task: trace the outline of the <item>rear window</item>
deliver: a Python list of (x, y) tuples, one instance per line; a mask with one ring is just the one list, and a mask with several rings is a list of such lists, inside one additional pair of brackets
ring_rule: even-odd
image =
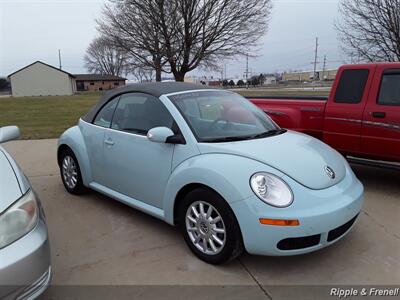
[(336, 92), (334, 102), (339, 103), (343, 103), (356, 104), (361, 102), (367, 80), (368, 80), (369, 70), (361, 69), (356, 70), (344, 70), (342, 73)]
[(380, 90), (377, 103), (381, 105), (385, 105), (400, 106), (400, 70), (392, 70), (385, 73), (382, 78), (381, 83)]

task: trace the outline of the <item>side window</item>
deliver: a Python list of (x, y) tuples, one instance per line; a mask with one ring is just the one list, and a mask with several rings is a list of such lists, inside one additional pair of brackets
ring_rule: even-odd
[(112, 100), (105, 105), (100, 111), (97, 115), (94, 121), (94, 124), (102, 127), (109, 128), (110, 128), (112, 120), (118, 101), (119, 97), (117, 97)]
[(394, 71), (395, 70), (387, 72), (383, 76), (381, 82), (380, 90), (377, 103), (381, 105), (385, 105), (398, 106), (400, 105), (400, 70)]
[(121, 96), (112, 122), (111, 128), (118, 130), (130, 132), (138, 134), (146, 135), (149, 130), (155, 127), (164, 126), (172, 129), (174, 121), (172, 117), (164, 105), (160, 101), (160, 100), (150, 95), (139, 93), (129, 93)]
[(363, 69), (356, 70), (344, 70), (341, 75), (341, 76), (335, 95), (334, 102), (339, 103), (343, 103), (356, 104), (361, 102), (365, 87), (369, 74), (369, 70)]

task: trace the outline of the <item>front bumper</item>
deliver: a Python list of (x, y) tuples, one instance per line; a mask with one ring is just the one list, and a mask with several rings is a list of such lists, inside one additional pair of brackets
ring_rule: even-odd
[[(363, 200), (363, 187), (348, 166), (347, 174), (344, 179), (332, 187), (322, 190), (312, 190), (308, 189), (286, 176), (282, 178), (292, 189), (294, 196), (294, 201), (292, 205), (286, 208), (276, 208), (264, 203), (255, 196), (230, 204), (238, 220), (246, 250), (252, 254), (278, 256), (302, 254), (314, 251), (327, 246), (337, 241), (349, 232), (362, 208)], [(258, 218), (299, 220), (300, 225), (291, 227), (287, 226), (261, 225)]]
[(29, 233), (10, 245), (0, 250), (0, 299), (36, 299), (48, 286), (51, 278), (50, 255), (50, 251), (47, 228), (43, 218), (41, 215), (35, 228)]

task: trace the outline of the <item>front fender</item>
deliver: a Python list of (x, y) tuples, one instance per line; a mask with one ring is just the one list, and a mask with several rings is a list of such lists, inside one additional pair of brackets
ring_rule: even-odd
[(182, 163), (176, 168), (172, 172), (165, 191), (163, 202), (164, 217), (166, 222), (174, 225), (174, 207), (176, 198), (180, 190), (187, 185), (195, 183), (204, 185), (210, 187), (218, 193), (229, 203), (233, 203), (247, 198), (254, 195), (249, 183), (250, 177), (255, 173), (261, 171), (273, 173), (283, 178), (284, 174), (260, 162), (251, 159), (236, 155), (214, 153), (216, 154), (205, 154), (192, 157)]
[(85, 142), (81, 131), (78, 125), (70, 128), (63, 133), (59, 139), (58, 144), (58, 152), (64, 146), (68, 146), (74, 153), (78, 161), (80, 168), (83, 183), (86, 187), (92, 181), (92, 177), (90, 165)]

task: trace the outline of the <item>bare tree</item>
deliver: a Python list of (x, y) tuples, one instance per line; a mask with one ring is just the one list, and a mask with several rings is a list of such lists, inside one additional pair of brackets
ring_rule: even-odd
[[(183, 81), (185, 74), (201, 66), (214, 68), (221, 59), (228, 59), (240, 55), (248, 54), (256, 47), (259, 40), (266, 32), (272, 5), (270, 0), (175, 0), (175, 5), (172, 9), (175, 14), (174, 33), (176, 33), (170, 41), (166, 43), (167, 57), (171, 70), (177, 81)], [(168, 38), (168, 24), (162, 19), (162, 30), (164, 37)]]
[(138, 82), (152, 82), (154, 78), (154, 70), (148, 67), (140, 66), (131, 66), (128, 71), (128, 73), (133, 75)]
[(112, 0), (112, 4), (105, 7), (103, 14), (103, 18), (98, 21), (100, 31), (110, 36), (121, 47), (127, 51), (142, 64), (155, 69), (157, 80), (161, 78), (161, 71), (173, 73), (176, 81), (183, 81), (185, 74), (199, 67), (215, 68), (221, 60), (249, 53), (258, 46), (257, 42), (264, 34), (267, 28), (272, 5), (270, 0), (125, 0)]
[[(147, 69), (150, 68), (154, 69), (156, 74), (156, 81), (161, 81), (161, 71), (168, 72), (164, 67), (167, 62), (165, 58), (165, 49), (161, 40), (162, 36), (159, 30), (159, 24), (154, 17), (161, 14), (156, 11), (159, 7), (157, 2), (161, 0), (144, 0), (142, 5), (142, 0), (111, 0), (104, 6), (102, 18), (97, 20), (98, 25), (98, 30), (112, 40), (114, 44), (128, 53), (136, 66), (141, 66)], [(143, 4), (147, 4), (146, 9), (142, 9)]]
[(114, 46), (112, 42), (108, 39), (104, 37), (98, 37), (92, 41), (88, 48), (84, 57), (85, 66), (89, 72), (94, 73), (114, 75), (119, 76), (123, 74), (125, 70), (127, 61), (127, 55), (122, 51)]
[(339, 5), (339, 9), (342, 15), (342, 20), (337, 22), (335, 26), (338, 31), (342, 49), (353, 61), (400, 61), (400, 0), (342, 0)]

